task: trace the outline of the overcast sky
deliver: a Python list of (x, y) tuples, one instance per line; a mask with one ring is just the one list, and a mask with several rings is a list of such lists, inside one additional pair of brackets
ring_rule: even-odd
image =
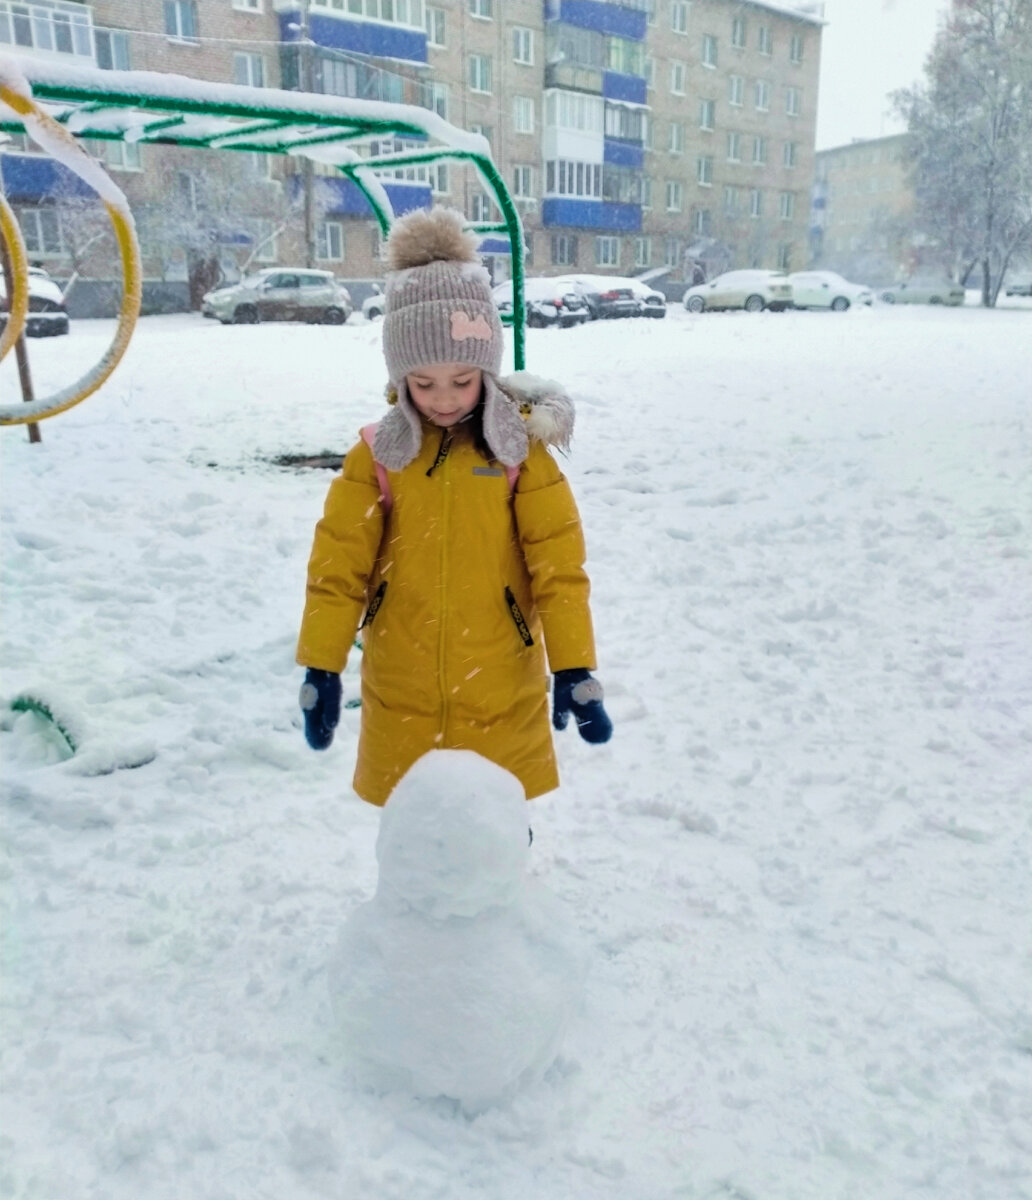
[(888, 93), (918, 80), (937, 28), (938, 15), (948, 7), (948, 0), (826, 0), (825, 16), (827, 23), (823, 30), (817, 128), (817, 150), (848, 143), (855, 138), (872, 138), (902, 131), (902, 127), (889, 113)]

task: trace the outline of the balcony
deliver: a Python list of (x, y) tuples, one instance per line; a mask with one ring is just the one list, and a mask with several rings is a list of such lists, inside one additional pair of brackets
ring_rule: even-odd
[(542, 225), (546, 227), (556, 226), (591, 229), (614, 233), (630, 233), (640, 231), (642, 224), (642, 211), (639, 205), (627, 203), (615, 203), (586, 197), (545, 197), (541, 203)]
[[(308, 22), (309, 39), (317, 45), (332, 50), (411, 63), (427, 64), (427, 36), (425, 30), (403, 25), (342, 15), (336, 16), (327, 11), (320, 11), (313, 6), (309, 11)], [(285, 43), (300, 42), (303, 25), (300, 9), (293, 7), (278, 13), (281, 37)]]
[(547, 64), (545, 70), (545, 87), (586, 92), (601, 95), (603, 91), (604, 73), (603, 68), (579, 64), (565, 60)]
[(546, 7), (546, 19), (560, 21), (567, 24), (634, 41), (645, 41), (647, 29), (647, 6), (644, 0), (573, 0), (550, 0)]
[(92, 26), (92, 10), (86, 5), (58, 0), (36, 0), (26, 3), (15, 0), (0, 0), (0, 51), (9, 47), (18, 53), (29, 52), (35, 57), (83, 65), (95, 65)]

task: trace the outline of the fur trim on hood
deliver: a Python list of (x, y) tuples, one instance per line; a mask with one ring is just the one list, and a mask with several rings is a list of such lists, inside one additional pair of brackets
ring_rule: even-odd
[[(574, 426), (574, 408), (571, 398), (560, 384), (522, 371), (500, 379), (484, 373), (484, 436), (495, 458), (508, 468), (518, 466), (527, 456), (532, 439), (565, 451), (569, 448)], [(393, 407), (378, 424), (373, 446), (374, 457), (386, 470), (399, 471), (409, 464), (419, 452), (422, 436), (422, 420), (410, 399), (403, 379), (387, 396)]]

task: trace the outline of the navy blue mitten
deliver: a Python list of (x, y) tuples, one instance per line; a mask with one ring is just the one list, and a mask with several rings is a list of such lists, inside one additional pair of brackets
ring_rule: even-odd
[(586, 668), (573, 668), (555, 671), (553, 685), (553, 725), (558, 730), (565, 729), (572, 711), (580, 736), (587, 742), (597, 744), (607, 742), (612, 734), (612, 724), (602, 704), (603, 690), (601, 685)]
[(310, 747), (316, 750), (323, 750), (331, 745), (340, 714), (342, 688), (339, 674), (320, 669), (308, 668), (299, 695), (299, 703), (303, 713), (306, 739)]

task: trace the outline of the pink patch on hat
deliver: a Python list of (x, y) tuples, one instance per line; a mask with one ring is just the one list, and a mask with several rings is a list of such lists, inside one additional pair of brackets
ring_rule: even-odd
[(451, 336), (454, 341), (461, 341), (470, 339), (490, 341), (492, 337), (491, 329), (482, 312), (472, 319), (468, 313), (462, 311), (454, 311), (451, 318)]

